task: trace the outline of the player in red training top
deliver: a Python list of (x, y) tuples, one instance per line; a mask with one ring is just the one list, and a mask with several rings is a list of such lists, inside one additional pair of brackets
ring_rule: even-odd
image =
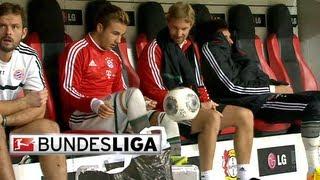
[(68, 122), (71, 129), (91, 129), (106, 130), (117, 133), (130, 132), (138, 133), (144, 128), (150, 125), (161, 125), (165, 127), (168, 139), (174, 154), (180, 154), (180, 144), (179, 131), (177, 123), (171, 120), (163, 112), (147, 111), (147, 109), (153, 109), (157, 103), (149, 99), (146, 100), (139, 89), (135, 88), (127, 88), (122, 77), (122, 64), (121, 59), (113, 49), (121, 42), (121, 38), (125, 33), (129, 22), (128, 16), (123, 10), (116, 6), (112, 5), (107, 5), (98, 11), (95, 21), (95, 25), (96, 29), (88, 34), (85, 38), (67, 47), (61, 57), (60, 78), (60, 88), (63, 105), (63, 116)]

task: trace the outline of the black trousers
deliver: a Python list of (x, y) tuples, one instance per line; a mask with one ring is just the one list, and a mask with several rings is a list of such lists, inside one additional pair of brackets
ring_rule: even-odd
[(269, 122), (290, 122), (297, 119), (302, 120), (302, 123), (320, 123), (320, 91), (308, 91), (304, 92), (291, 94), (276, 94), (272, 96), (264, 103), (262, 105), (259, 110), (255, 114), (255, 118), (260, 118)]

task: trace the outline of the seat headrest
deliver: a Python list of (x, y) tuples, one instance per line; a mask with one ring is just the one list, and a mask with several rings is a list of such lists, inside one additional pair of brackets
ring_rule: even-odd
[(267, 12), (267, 25), (268, 33), (271, 34), (275, 33), (277, 36), (281, 38), (282, 37), (287, 38), (285, 37), (292, 38), (293, 36), (293, 26), (291, 22), (291, 16), (289, 11), (287, 7), (283, 4), (278, 4), (269, 8)]
[(28, 26), (29, 32), (36, 32), (39, 34), (40, 40), (43, 43), (60, 43), (64, 42), (64, 24), (63, 19), (62, 12), (59, 5), (57, 1), (53, 0), (32, 0), (28, 2), (27, 10)]
[(212, 17), (210, 13), (208, 8), (205, 5), (201, 4), (191, 4), (192, 7), (195, 13), (195, 24), (192, 29), (190, 33), (190, 35), (194, 37), (195, 41), (199, 40), (197, 39), (200, 32), (199, 33), (200, 26), (202, 26), (206, 23), (212, 20)]
[[(230, 32), (238, 38), (241, 39), (254, 39), (255, 37), (255, 28), (254, 23), (253, 16), (250, 9), (247, 5), (240, 4), (230, 8), (228, 12), (228, 19)], [(236, 33), (236, 34), (233, 33), (237, 32)]]
[(99, 10), (100, 9), (111, 4), (111, 3), (105, 0), (92, 0), (94, 1), (89, 1), (86, 6), (85, 11), (85, 32), (86, 34), (95, 30), (96, 27), (94, 27), (94, 20), (96, 15)]
[(195, 25), (204, 23), (210, 21), (212, 18), (208, 8), (205, 5), (201, 4), (191, 4), (192, 7), (195, 13)]
[(164, 11), (161, 5), (157, 2), (147, 2), (140, 4), (137, 11), (138, 15), (137, 16), (137, 28), (138, 34), (140, 34), (145, 33), (148, 40), (150, 40), (154, 39), (160, 30), (167, 26), (167, 23)]

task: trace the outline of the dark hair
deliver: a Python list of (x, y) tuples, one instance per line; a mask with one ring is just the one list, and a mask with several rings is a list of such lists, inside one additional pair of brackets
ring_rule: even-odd
[(105, 7), (99, 9), (94, 22), (95, 29), (100, 22), (103, 26), (105, 28), (109, 25), (111, 21), (114, 21), (122, 23), (126, 25), (129, 25), (129, 18), (126, 12), (121, 9), (120, 7), (110, 4), (111, 5), (103, 6)]
[(92, 0), (94, 1), (89, 1), (86, 6), (85, 13), (85, 32), (86, 34), (95, 30), (96, 29), (95, 22), (94, 22), (96, 18), (97, 14), (101, 8), (111, 5), (111, 3), (105, 0)]
[(195, 37), (197, 42), (202, 45), (204, 43), (212, 40), (214, 35), (219, 31), (224, 29), (228, 29), (228, 25), (227, 25), (226, 21), (225, 21), (221, 19), (216, 19), (200, 24), (196, 27), (198, 28), (197, 33)]
[(26, 23), (25, 14), (23, 9), (20, 5), (6, 2), (0, 5), (0, 16), (8, 15), (9, 14), (20, 15), (22, 20), (22, 23), (23, 27), (26, 27)]

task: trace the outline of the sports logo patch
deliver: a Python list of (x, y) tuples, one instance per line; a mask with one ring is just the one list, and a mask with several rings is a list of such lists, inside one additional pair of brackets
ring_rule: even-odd
[(113, 68), (114, 67), (113, 60), (109, 58), (106, 58), (106, 64), (109, 68)]
[(272, 153), (271, 152), (268, 156), (268, 165), (270, 169), (274, 169), (276, 166), (276, 156)]
[(224, 170), (225, 176), (225, 180), (236, 180), (237, 178), (237, 163), (235, 151), (236, 150), (232, 149), (230, 150), (225, 150), (223, 156), (223, 162), (222, 167)]
[(33, 139), (34, 138), (14, 138), (13, 141), (13, 150), (16, 151), (34, 151), (34, 143), (35, 143)]
[(106, 70), (106, 75), (109, 80), (112, 76), (112, 71), (108, 70)]
[(15, 70), (13, 75), (16, 80), (22, 80), (23, 79), (25, 75), (23, 70)]

